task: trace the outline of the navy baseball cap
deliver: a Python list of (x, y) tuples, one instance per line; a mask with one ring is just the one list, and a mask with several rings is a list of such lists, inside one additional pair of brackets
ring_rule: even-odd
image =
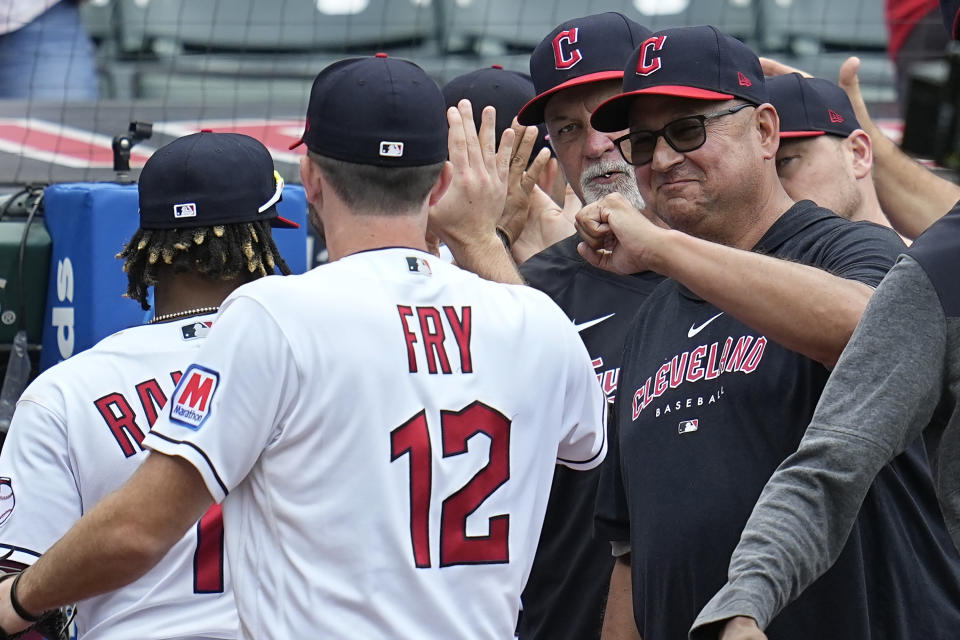
[(640, 44), (632, 54), (624, 70), (622, 93), (597, 106), (591, 117), (591, 124), (596, 130), (610, 132), (628, 128), (629, 109), (636, 96), (654, 94), (716, 101), (740, 98), (757, 105), (767, 102), (768, 98), (764, 77), (757, 55), (745, 44), (709, 25), (666, 29), (654, 33)]
[(304, 133), (299, 141), (291, 145), (291, 149), (303, 144), (311, 151), (327, 157), (353, 163), (389, 167), (423, 166), (443, 162), (448, 156), (446, 111), (443, 96), (437, 84), (418, 66), (410, 61), (389, 57), (383, 52), (374, 56), (337, 61), (323, 69), (314, 80), (308, 106)]
[[(521, 108), (536, 96), (532, 80), (527, 74), (506, 70), (497, 64), (491, 67), (466, 73), (455, 78), (443, 86), (442, 90), (447, 108), (456, 106), (461, 99), (469, 99), (473, 108), (474, 120), (478, 131), (481, 123), (482, 109), (488, 105), (496, 108), (496, 138), (498, 142), (503, 132), (511, 126), (513, 118), (517, 115)], [(538, 139), (531, 153), (531, 161), (546, 144), (545, 131), (541, 128), (539, 132)]]
[(155, 151), (142, 168), (138, 186), (141, 229), (188, 228), (267, 220), (275, 227), (299, 228), (298, 224), (279, 216), (275, 205), (281, 200), (284, 182), (275, 170), (271, 155), (261, 142), (249, 136), (233, 133), (216, 133), (204, 131), (179, 138)]
[(960, 30), (957, 29), (960, 27), (960, 0), (940, 0), (940, 8), (944, 24), (947, 31), (953, 40), (960, 40)]
[(827, 80), (819, 78), (806, 78), (797, 73), (766, 78), (766, 83), (770, 99), (780, 116), (780, 138), (791, 138), (810, 137), (830, 134), (846, 137), (856, 130), (860, 128), (847, 94), (837, 85)]
[(519, 111), (518, 121), (525, 126), (544, 122), (544, 111), (546, 103), (556, 92), (567, 88), (599, 81), (623, 78), (623, 63), (641, 42), (650, 35), (651, 31), (620, 13), (608, 12), (568, 20), (557, 27), (537, 45), (530, 57), (530, 72), (537, 95)]

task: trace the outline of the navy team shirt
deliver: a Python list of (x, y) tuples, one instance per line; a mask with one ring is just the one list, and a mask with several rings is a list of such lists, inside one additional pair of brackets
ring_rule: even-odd
[[(591, 640), (599, 638), (613, 560), (607, 538), (595, 535), (593, 518), (601, 466), (594, 470), (573, 472), (557, 465), (537, 552), (523, 596), (523, 610), (518, 626), (519, 640)], [(652, 272), (623, 276), (593, 267), (577, 254), (576, 247), (581, 238), (575, 234), (532, 257), (520, 266), (520, 271), (530, 285), (547, 293), (575, 324), (591, 358), (599, 380), (608, 398), (613, 400), (618, 385), (624, 337), (638, 309), (664, 277)], [(607, 429), (611, 440), (615, 439), (615, 425), (611, 422)]]
[[(620, 427), (602, 471), (597, 508), (597, 525), (608, 540), (630, 542), (635, 620), (644, 640), (684, 639), (698, 612), (725, 582), (729, 559), (761, 490), (779, 463), (797, 448), (830, 372), (823, 365), (785, 348), (702, 299), (674, 281), (664, 281), (641, 308), (627, 338), (614, 417)], [(952, 546), (938, 510), (925, 454), (919, 440), (881, 472), (869, 493), (856, 526), (834, 567), (780, 614), (766, 632), (772, 640), (804, 640), (831, 637), (855, 640), (910, 637), (908, 621), (918, 615), (933, 618), (948, 636), (960, 623), (929, 610), (930, 592), (955, 591), (960, 583), (960, 558)], [(754, 251), (822, 268), (836, 275), (876, 286), (904, 247), (894, 232), (869, 223), (851, 223), (805, 200), (788, 210), (765, 234)], [(904, 511), (917, 511), (918, 528), (902, 527), (900, 521)], [(905, 573), (915, 576), (906, 590), (902, 581)]]

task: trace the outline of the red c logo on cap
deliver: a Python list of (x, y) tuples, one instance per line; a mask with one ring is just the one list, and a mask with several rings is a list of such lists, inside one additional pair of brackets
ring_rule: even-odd
[[(583, 58), (578, 48), (572, 46), (577, 43), (578, 37), (578, 27), (573, 29), (562, 31), (555, 36), (552, 42), (555, 60), (555, 66), (557, 70), (565, 70), (571, 68)], [(564, 48), (564, 42), (569, 50), (569, 55), (565, 54)]]
[(659, 56), (649, 59), (651, 52), (660, 51), (664, 44), (667, 36), (659, 36), (657, 37), (652, 37), (643, 42), (641, 46), (641, 51), (638, 60), (636, 71), (637, 75), (647, 76), (659, 70), (662, 66), (661, 58)]

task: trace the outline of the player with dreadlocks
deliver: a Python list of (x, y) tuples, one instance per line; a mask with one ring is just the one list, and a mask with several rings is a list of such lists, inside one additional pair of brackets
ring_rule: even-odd
[[(171, 269), (173, 274), (193, 273), (210, 280), (228, 282), (231, 289), (241, 283), (272, 273), (277, 265), (284, 275), (291, 273), (273, 241), (269, 225), (289, 226), (293, 224), (276, 215), (274, 206), (280, 197), (284, 182), (274, 170), (271, 183), (267, 176), (256, 176), (265, 194), (268, 189), (272, 196), (254, 211), (242, 212), (237, 206), (243, 197), (233, 184), (211, 185), (206, 170), (194, 171), (187, 169), (181, 176), (174, 173), (159, 177), (161, 181), (145, 195), (141, 186), (141, 226), (118, 257), (125, 260), (124, 269), (130, 279), (126, 296), (139, 301), (145, 310), (150, 308), (147, 298), (148, 287), (157, 285), (160, 278)], [(198, 202), (167, 204), (171, 193), (199, 193), (201, 189), (208, 189), (206, 195), (224, 203), (215, 218), (207, 221), (208, 226), (197, 226), (197, 222), (204, 217), (198, 210)], [(156, 153), (177, 156), (180, 145), (189, 145), (214, 140), (211, 144), (222, 144), (226, 141), (234, 141), (251, 146), (251, 151), (256, 151), (255, 140), (236, 134), (216, 134), (212, 136), (202, 133), (176, 141)], [(263, 147), (260, 162), (272, 162)], [(269, 210), (275, 212), (272, 217), (265, 215)]]
[[(121, 331), (41, 374), (20, 397), (0, 460), (0, 553), (9, 552), (0, 567), (15, 571), (29, 565), (101, 498), (124, 483), (147, 456), (140, 444), (213, 322), (219, 304), (238, 286), (278, 270), (290, 273), (273, 240), (270, 226), (297, 226), (277, 215), (276, 207), (284, 186), (265, 147), (249, 136), (205, 132), (181, 138), (156, 151), (143, 168), (139, 185), (140, 227), (120, 255), (130, 282), (126, 295), (149, 309), (148, 290), (154, 288), (155, 316), (149, 324)], [(165, 639), (191, 637), (231, 639), (238, 635), (236, 609), (222, 553), (223, 527), (219, 506), (210, 509), (155, 569), (120, 591), (79, 601), (76, 620), (80, 637)]]

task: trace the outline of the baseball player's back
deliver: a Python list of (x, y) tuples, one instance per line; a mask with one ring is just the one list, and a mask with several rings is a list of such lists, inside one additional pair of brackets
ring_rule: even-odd
[[(122, 485), (147, 457), (141, 443), (212, 324), (213, 315), (203, 315), (170, 323), (135, 327), (110, 336), (91, 348), (39, 375), (21, 396), (0, 459), (0, 481), (7, 486), (9, 510), (0, 518), (0, 550), (12, 552), (5, 565), (28, 566), (103, 497)], [(222, 552), (223, 529), (219, 506), (213, 508), (171, 551), (164, 561), (128, 587), (82, 601), (76, 606), (79, 637), (105, 639), (237, 638), (236, 613)]]
[(605, 401), (585, 350), (569, 320), (543, 293), (524, 287), (493, 284), (414, 249), (389, 248), (353, 254), (302, 276), (268, 279), (242, 287), (227, 301), (217, 325), (146, 444), (165, 453), (184, 456), (197, 467), (214, 499), (223, 500), (229, 554), (245, 638), (339, 637), (376, 638), (512, 638), (522, 587), (529, 573), (556, 462), (583, 469), (598, 465), (605, 454)]

